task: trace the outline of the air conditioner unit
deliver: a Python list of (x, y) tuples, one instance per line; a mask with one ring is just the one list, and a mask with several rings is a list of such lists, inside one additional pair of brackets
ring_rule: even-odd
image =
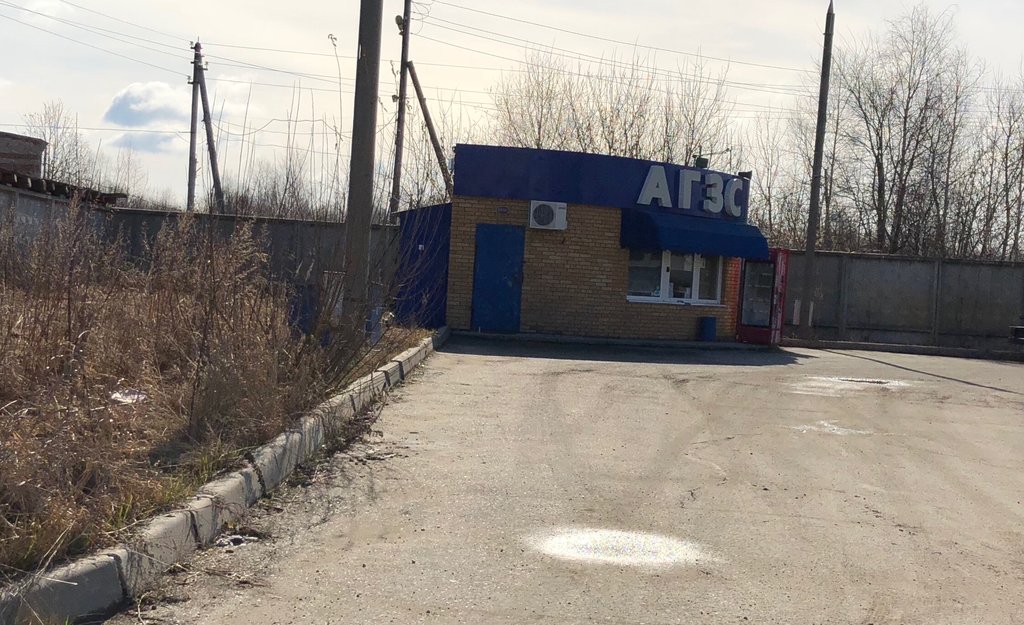
[(567, 226), (566, 211), (567, 210), (566, 203), (560, 202), (538, 201), (532, 201), (530, 207), (530, 227), (538, 229), (561, 230), (565, 230)]

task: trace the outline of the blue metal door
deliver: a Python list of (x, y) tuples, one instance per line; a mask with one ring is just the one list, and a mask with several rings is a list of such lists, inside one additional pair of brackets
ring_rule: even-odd
[(472, 310), (472, 330), (486, 332), (517, 333), (520, 327), (521, 292), (525, 234), (524, 227), (492, 224), (478, 224), (476, 232), (476, 247)]

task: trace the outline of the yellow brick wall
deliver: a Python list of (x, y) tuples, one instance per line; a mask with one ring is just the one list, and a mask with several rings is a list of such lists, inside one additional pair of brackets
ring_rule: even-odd
[[(668, 340), (693, 340), (697, 338), (698, 316), (717, 316), (718, 340), (734, 340), (740, 268), (739, 259), (727, 259), (723, 272), (722, 306), (695, 306), (627, 301), (628, 271), (628, 251), (619, 247), (620, 213), (618, 209), (569, 204), (567, 215), (568, 227), (564, 232), (526, 228), (522, 291), (521, 332), (598, 337)], [(476, 224), (483, 223), (528, 226), (529, 201), (495, 199), (457, 196), (453, 200), (447, 316), (449, 326), (455, 329), (470, 329), (475, 247)]]

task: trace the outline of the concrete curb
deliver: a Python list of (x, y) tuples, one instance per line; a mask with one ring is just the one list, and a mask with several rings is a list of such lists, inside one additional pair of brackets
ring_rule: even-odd
[(225, 524), (240, 519), (253, 504), (283, 482), (292, 471), (321, 448), (330, 429), (342, 425), (376, 401), (384, 391), (401, 383), (419, 364), (448, 339), (450, 332), (443, 328), (417, 346), (403, 352), (383, 366), (353, 383), (342, 393), (326, 401), (298, 422), (296, 426), (246, 456), (249, 467), (221, 477), (201, 487), (197, 495), (181, 509), (157, 516), (130, 543), (84, 558), (35, 578), (17, 588), (0, 591), (0, 625), (49, 625), (98, 618), (109, 614), (153, 586), (168, 569), (188, 559), (199, 547), (210, 545)]
[(474, 338), (524, 344), (535, 343), (595, 346), (690, 350), (753, 351), (762, 351), (775, 348), (769, 346), (723, 341), (684, 341), (629, 339), (583, 337), (531, 333), (509, 334), (489, 333), (458, 330), (451, 332), (454, 336), (464, 338)]
[(789, 347), (817, 349), (854, 350), (949, 357), (1024, 362), (1024, 351), (983, 350), (975, 349), (932, 346), (836, 341), (806, 340), (802, 339), (787, 338), (782, 341), (782, 347)]

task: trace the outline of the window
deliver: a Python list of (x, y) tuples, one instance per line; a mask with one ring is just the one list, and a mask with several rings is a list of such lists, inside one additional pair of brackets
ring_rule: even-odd
[(630, 249), (629, 264), (628, 299), (632, 301), (704, 304), (719, 304), (721, 300), (721, 279), (724, 262), (722, 257), (685, 254), (667, 251), (659, 252), (643, 252)]
[(631, 250), (630, 255), (628, 296), (636, 296), (661, 298), (662, 253), (655, 253), (641, 252)]
[(702, 301), (720, 301), (720, 282), (722, 257), (710, 257), (698, 256), (696, 257), (699, 268), (699, 281), (698, 299)]
[(664, 254), (669, 258), (669, 266), (668, 273), (671, 299), (688, 300), (693, 299), (694, 295), (693, 287), (695, 283), (694, 276), (694, 255), (684, 255), (673, 253)]
[(741, 321), (743, 325), (770, 328), (775, 275), (775, 268), (772, 262), (755, 262), (749, 261), (745, 264)]

